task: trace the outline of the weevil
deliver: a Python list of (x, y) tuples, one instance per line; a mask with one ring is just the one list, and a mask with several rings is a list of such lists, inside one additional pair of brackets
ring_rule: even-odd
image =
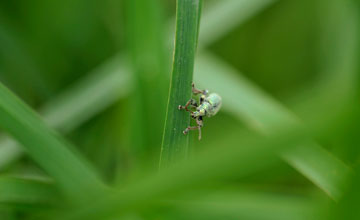
[[(199, 131), (199, 140), (201, 140), (201, 129), (203, 126), (203, 117), (211, 117), (217, 114), (217, 113), (220, 109), (222, 104), (222, 99), (219, 95), (215, 93), (210, 93), (210, 95), (208, 90), (202, 90), (196, 89), (194, 83), (192, 83), (192, 94), (197, 95), (201, 94), (199, 100), (199, 105), (194, 99), (190, 99), (185, 105), (186, 106), (179, 105), (177, 109), (181, 110), (183, 109), (191, 113), (191, 117), (196, 121), (197, 126), (189, 126), (182, 132), (186, 135), (190, 130), (194, 130), (198, 129)], [(191, 109), (189, 109), (189, 105), (192, 109), (195, 109), (195, 111), (191, 111)]]

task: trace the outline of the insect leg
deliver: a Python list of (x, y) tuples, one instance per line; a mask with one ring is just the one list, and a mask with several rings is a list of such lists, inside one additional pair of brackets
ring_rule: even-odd
[(178, 108), (180, 110), (184, 109), (189, 112), (191, 112), (188, 108), (190, 104), (192, 107), (196, 107), (198, 106), (196, 101), (194, 99), (190, 99), (186, 104), (187, 105), (183, 106), (179, 105)]
[(201, 140), (201, 129), (203, 126), (203, 122), (202, 117), (200, 117), (196, 119), (196, 122), (198, 126), (197, 125), (199, 132), (199, 140)]
[(198, 107), (198, 103), (195, 101), (197, 100), (191, 99), (191, 101), (190, 105), (195, 108), (197, 108)]
[(183, 132), (185, 135), (191, 130), (195, 130), (198, 129), (199, 131), (199, 140), (201, 140), (201, 128), (203, 125), (202, 117), (198, 117), (200, 118), (196, 118), (196, 120), (197, 126), (192, 126), (192, 127), (190, 126), (186, 128)]
[(183, 132), (185, 135), (191, 130), (195, 130), (198, 129), (199, 126), (194, 126), (192, 127), (190, 126), (186, 128)]
[(206, 90), (202, 90), (196, 89), (194, 83), (192, 83), (192, 90), (193, 94), (197, 95), (198, 94), (205, 94), (206, 92)]

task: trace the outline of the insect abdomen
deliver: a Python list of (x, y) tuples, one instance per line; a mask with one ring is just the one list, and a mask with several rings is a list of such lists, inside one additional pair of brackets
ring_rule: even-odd
[(210, 117), (215, 115), (220, 109), (222, 104), (222, 100), (220, 96), (218, 94), (214, 93), (211, 93), (206, 99), (206, 100), (210, 105), (210, 106), (207, 110), (208, 116)]

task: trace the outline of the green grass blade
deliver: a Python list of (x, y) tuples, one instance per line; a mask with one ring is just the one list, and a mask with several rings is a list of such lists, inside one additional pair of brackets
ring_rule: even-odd
[(0, 218), (4, 220), (16, 220), (16, 214), (12, 208), (10, 207), (11, 208), (5, 207), (0, 207)]
[(209, 45), (222, 37), (227, 34), (235, 28), (254, 16), (267, 7), (279, 0), (224, 0), (222, 1), (216, 1), (209, 9), (205, 11), (202, 20), (200, 30), (200, 37), (199, 46), (203, 47)]
[(131, 76), (129, 71), (128, 64), (124, 61), (123, 56), (119, 55), (110, 60), (98, 68), (85, 79), (64, 92), (60, 96), (46, 104), (40, 111), (48, 125), (62, 132), (68, 132), (74, 129), (95, 115), (108, 107), (121, 98), (127, 96), (132, 89)]
[[(318, 2), (319, 6), (319, 18), (321, 18), (320, 47), (317, 58), (321, 71), (315, 82), (307, 86), (299, 96), (292, 97), (291, 104), (294, 109), (300, 114), (306, 115), (308, 123), (324, 120), (331, 120), (336, 110), (341, 115), (345, 105), (353, 106), (356, 97), (358, 88), (358, 71), (359, 31), (359, 24), (358, 13), (352, 2), (347, 0), (342, 1), (334, 0), (322, 0)], [(338, 148), (345, 149), (344, 145)], [(313, 114), (306, 114), (311, 111)]]
[[(46, 86), (45, 80), (41, 78), (41, 73), (42, 71), (38, 64), (35, 62), (33, 54), (30, 53), (25, 43), (21, 37), (24, 34), (13, 26), (16, 26), (7, 24), (6, 20), (3, 15), (3, 7), (0, 10), (0, 46), (3, 50), (0, 50), (0, 56), (2, 60), (2, 64), (1, 66), (3, 71), (13, 71), (17, 74), (1, 74), (5, 79), (9, 78), (9, 80), (13, 82), (15, 81), (18, 89), (18, 91), (21, 95), (31, 99), (32, 95), (26, 92), (26, 88), (30, 88), (30, 87), (36, 91), (36, 93), (42, 96), (41, 98), (49, 97), (52, 91), (47, 84)], [(28, 81), (34, 82), (32, 84), (26, 83)], [(19, 77), (23, 80), (15, 80), (19, 78)]]
[[(173, 198), (174, 193), (180, 194), (188, 190), (193, 190), (217, 180), (223, 180), (232, 177), (241, 178), (268, 168), (280, 161), (277, 155), (280, 151), (292, 144), (303, 140), (304, 136), (295, 128), (282, 128), (285, 130), (268, 137), (262, 137), (258, 135), (244, 135), (239, 139), (240, 134), (236, 133), (230, 134), (226, 139), (222, 139), (213, 144), (215, 147), (208, 149), (201, 154), (178, 163), (171, 167), (162, 171), (159, 175), (151, 175), (150, 177), (141, 179), (127, 185), (125, 188), (121, 189), (121, 193), (114, 195), (105, 201), (100, 201), (96, 204), (90, 207), (86, 207), (73, 215), (69, 216), (69, 219), (103, 219), (108, 216), (112, 216), (121, 215), (133, 209), (139, 211), (142, 207), (146, 207), (153, 202), (160, 199)], [(67, 219), (67, 218), (60, 217), (60, 219)], [(235, 141), (238, 144), (234, 145)]]
[(47, 127), (43, 121), (28, 107), (5, 87), (0, 84), (0, 123), (1, 127), (19, 141), (33, 159), (55, 179), (64, 192), (73, 195), (82, 196), (84, 191), (90, 195), (97, 192), (102, 184), (97, 176), (80, 156), (75, 153), (75, 149), (58, 135)]
[(131, 128), (130, 139), (130, 143), (132, 151), (141, 162), (143, 157), (155, 152), (159, 155), (159, 143), (161, 143), (164, 123), (167, 98), (166, 94), (168, 91), (169, 67), (169, 57), (167, 56), (164, 42), (163, 17), (163, 7), (159, 0), (126, 0), (127, 21), (126, 29), (129, 58), (134, 78), (134, 89), (130, 100), (132, 108), (130, 112), (129, 123)]
[(0, 204), (16, 208), (33, 208), (37, 207), (40, 208), (44, 207), (48, 207), (55, 204), (59, 200), (60, 196), (58, 191), (54, 187), (53, 183), (50, 181), (41, 180), (25, 178), (5, 177), (0, 177)]
[[(249, 126), (258, 131), (268, 134), (276, 130), (279, 124), (299, 124), (299, 120), (295, 116), (279, 103), (239, 74), (232, 68), (223, 62), (209, 54), (203, 55), (198, 60), (196, 68), (195, 82), (221, 94), (223, 101), (224, 110), (230, 113), (242, 121), (246, 121)], [(301, 173), (321, 189), (334, 199), (338, 199), (343, 191), (343, 183), (350, 172), (350, 168), (323, 149), (315, 143), (310, 142), (310, 144), (306, 143), (305, 146), (301, 145), (292, 152), (285, 153), (285, 159)], [(327, 168), (331, 167), (331, 173)]]
[[(95, 70), (87, 77), (62, 93), (56, 98), (45, 105), (40, 111), (40, 113), (48, 125), (63, 133), (68, 133), (95, 115), (108, 107), (121, 98), (129, 94), (132, 89), (130, 81), (131, 81), (131, 76), (128, 68), (122, 56), (118, 55)], [(4, 137), (0, 139), (0, 170), (4, 168), (17, 158), (21, 156), (23, 152), (16, 142), (8, 137)]]
[(190, 118), (188, 113), (178, 110), (178, 105), (184, 105), (191, 97), (191, 84), (193, 80), (193, 74), (195, 55), (197, 46), (199, 25), (201, 10), (201, 0), (178, 0), (177, 2), (175, 48), (173, 66), (171, 78), (169, 96), (163, 141), (161, 151), (161, 158), (160, 167), (166, 167), (178, 158), (184, 158), (187, 154), (189, 142), (189, 137), (184, 135), (182, 132), (190, 123)]
[(345, 219), (352, 220), (356, 220), (360, 218), (360, 213), (358, 205), (360, 201), (360, 193), (358, 189), (360, 182), (360, 172), (359, 167), (358, 165), (355, 169), (354, 174), (351, 176), (348, 188), (347, 188), (346, 192), (338, 203), (334, 204), (331, 204), (330, 209), (331, 207), (331, 212), (327, 213), (326, 219), (330, 220)]
[(189, 219), (190, 217), (197, 219), (250, 219), (273, 220), (289, 220), (302, 220), (317, 219), (318, 214), (315, 210), (320, 207), (317, 200), (308, 195), (304, 196), (278, 194), (251, 190), (241, 187), (241, 190), (220, 190), (209, 192), (204, 192), (205, 194), (195, 198), (193, 194), (183, 198), (182, 196), (179, 200), (169, 204), (164, 204), (166, 208), (170, 210), (174, 209), (176, 216), (180, 216), (184, 219)]
[(0, 140), (0, 170), (2, 170), (4, 169), (14, 161), (18, 159), (23, 155), (23, 151), (19, 145), (18, 147), (18, 143), (10, 137), (6, 136), (2, 136)]
[(345, 191), (346, 189), (346, 183), (351, 172), (350, 168), (346, 166), (343, 162), (317, 144), (313, 142), (309, 142), (298, 146), (290, 151), (283, 154), (283, 158), (293, 167), (301, 173), (320, 188), (328, 195), (335, 200), (339, 200)]
[(194, 77), (195, 82), (212, 91), (218, 92), (223, 98), (224, 109), (229, 112), (247, 122), (252, 127), (265, 133), (273, 129), (278, 124), (287, 123), (296, 124), (298, 123), (298, 119), (284, 107), (277, 102), (245, 78), (234, 69), (214, 56), (209, 53), (199, 56), (195, 71), (197, 72)]

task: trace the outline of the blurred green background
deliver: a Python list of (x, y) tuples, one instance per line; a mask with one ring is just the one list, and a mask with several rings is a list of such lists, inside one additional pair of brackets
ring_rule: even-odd
[[(307, 127), (307, 134), (322, 150), (292, 152), (284, 159), (258, 169), (256, 158), (231, 169), (226, 166), (213, 170), (204, 168), (201, 172), (216, 176), (198, 184), (190, 185), (185, 189), (169, 193), (170, 200), (157, 202), (150, 208), (134, 208), (129, 213), (117, 219), (359, 219), (359, 190), (356, 186), (359, 180), (358, 166), (360, 157), (358, 80), (359, 20), (358, 0), (204, 0), (200, 30), (199, 47), (194, 76), (198, 87), (219, 93), (224, 99), (224, 108), (215, 118), (205, 119), (201, 142), (197, 141), (197, 131), (192, 133), (191, 155), (192, 159), (208, 149), (216, 149), (220, 155), (224, 146), (233, 146), (229, 149), (242, 148), (243, 139), (260, 140), (280, 127), (279, 139), (290, 136), (282, 126), (287, 123), (288, 114)], [(157, 172), (158, 167), (171, 69), (175, 15), (175, 1), (145, 0), (72, 0), (54, 1), (28, 0), (12, 1), (2, 0), (0, 4), (0, 81), (45, 118), (48, 124), (64, 135), (90, 162), (106, 184), (118, 187), (129, 185), (140, 180), (145, 174)], [(0, 183), (0, 219), (51, 219), (67, 206), (59, 199), (47, 206), (48, 201), (29, 196), (25, 200), (9, 197), (1, 198), (6, 192), (19, 189), (15, 183), (4, 184)], [(4, 134), (0, 147), (0, 176), (47, 180), (51, 178), (18, 147), (10, 146)], [(255, 167), (251, 172), (238, 176), (243, 167)], [(211, 160), (203, 159), (205, 164), (213, 164)], [(224, 178), (216, 173), (230, 173)]]

